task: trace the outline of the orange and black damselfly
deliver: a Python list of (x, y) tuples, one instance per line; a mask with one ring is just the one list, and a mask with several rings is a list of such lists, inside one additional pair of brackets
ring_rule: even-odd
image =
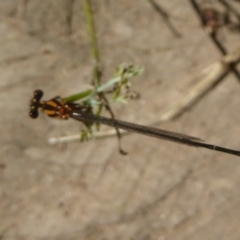
[(30, 110), (29, 115), (32, 118), (38, 118), (38, 110), (40, 109), (46, 113), (50, 117), (61, 119), (67, 119), (71, 118), (84, 123), (94, 123), (103, 124), (108, 126), (125, 130), (130, 132), (134, 132), (145, 135), (169, 141), (176, 142), (180, 144), (184, 144), (189, 146), (206, 148), (212, 150), (218, 151), (234, 155), (240, 156), (240, 151), (230, 149), (221, 147), (216, 145), (205, 143), (201, 139), (194, 137), (182, 134), (169, 131), (141, 125), (127, 122), (110, 118), (95, 115), (91, 112), (91, 108), (80, 104), (72, 103), (64, 103), (60, 97), (56, 97), (47, 101), (41, 101), (43, 94), (43, 90), (35, 90), (33, 96), (30, 106)]

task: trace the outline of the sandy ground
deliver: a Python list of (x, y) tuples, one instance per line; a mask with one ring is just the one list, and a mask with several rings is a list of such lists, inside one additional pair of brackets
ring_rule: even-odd
[[(49, 137), (75, 134), (79, 132), (81, 125), (73, 120), (64, 122), (48, 118), (42, 114), (39, 119), (33, 120), (28, 117), (29, 103), (33, 91), (39, 88), (45, 90), (45, 100), (58, 95), (67, 96), (85, 89), (91, 81), (92, 63), (87, 34), (85, 29), (83, 8), (80, 0), (44, 0), (0, 0), (0, 107), (1, 111), (0, 126), (1, 131), (0, 166), (0, 231), (2, 240), (43, 240), (69, 240), (92, 239), (111, 240), (115, 239), (134, 240), (201, 240), (240, 239), (240, 161), (239, 157), (198, 148), (189, 147), (133, 134), (123, 137), (122, 142), (124, 148), (130, 154), (122, 157), (118, 152), (117, 139), (113, 137), (84, 143), (73, 143), (53, 145), (48, 144)], [(105, 80), (109, 79), (119, 63), (126, 62), (145, 66), (145, 73), (132, 81), (132, 88), (141, 93), (141, 98), (125, 106), (117, 106), (113, 108), (118, 119), (149, 125), (158, 121), (162, 114), (182, 98), (196, 82), (201, 70), (220, 59), (221, 55), (201, 26), (194, 10), (188, 0), (155, 1), (169, 14), (171, 22), (180, 35), (178, 36), (165, 24), (162, 18), (147, 0), (130, 1), (126, 0), (113, 1), (104, 0), (94, 4), (97, 29)], [(240, 149), (240, 115), (238, 111), (240, 99), (240, 82), (230, 73), (226, 78), (194, 106), (177, 119), (157, 126), (166, 129), (199, 137), (211, 143), (235, 149)], [(219, 33), (219, 38), (229, 51), (239, 46), (239, 33), (233, 33), (224, 26)], [(228, 0), (240, 13), (240, 3)]]

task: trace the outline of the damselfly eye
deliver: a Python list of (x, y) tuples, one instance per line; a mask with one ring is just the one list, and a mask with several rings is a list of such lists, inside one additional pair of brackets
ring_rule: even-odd
[(30, 110), (29, 115), (30, 117), (34, 119), (38, 117), (38, 110), (36, 109), (32, 109), (34, 110)]
[(38, 89), (39, 90), (35, 90), (34, 93), (34, 97), (35, 101), (40, 101), (40, 99), (41, 99), (43, 95), (43, 91)]

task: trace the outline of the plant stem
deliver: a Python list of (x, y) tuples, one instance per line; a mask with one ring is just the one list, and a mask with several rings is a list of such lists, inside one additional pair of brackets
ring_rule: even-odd
[(92, 8), (91, 0), (84, 0), (85, 11), (87, 22), (88, 33), (90, 38), (90, 42), (91, 46), (92, 54), (94, 61), (93, 75), (94, 77), (94, 86), (97, 88), (100, 84), (101, 86), (101, 72), (100, 61), (100, 57), (97, 39), (95, 26), (93, 13)]

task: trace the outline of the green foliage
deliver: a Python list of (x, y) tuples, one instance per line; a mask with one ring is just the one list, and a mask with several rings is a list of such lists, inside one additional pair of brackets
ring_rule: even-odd
[[(127, 104), (127, 98), (126, 91), (130, 89), (131, 83), (131, 79), (136, 76), (140, 75), (144, 71), (143, 67), (139, 66), (120, 64), (116, 69), (114, 76), (108, 81), (95, 88), (89, 89), (70, 96), (62, 99), (64, 102), (69, 103), (79, 101), (85, 106), (89, 107), (91, 109), (95, 109), (95, 114), (100, 115), (105, 104), (100, 98), (99, 100), (99, 94), (103, 93), (109, 96), (107, 99), (108, 103), (111, 104), (115, 102)], [(86, 130), (83, 130), (80, 137), (81, 141), (88, 139), (88, 137), (92, 135), (92, 124), (88, 125), (84, 123), (87, 127)], [(95, 123), (97, 130), (99, 129), (99, 125)]]

